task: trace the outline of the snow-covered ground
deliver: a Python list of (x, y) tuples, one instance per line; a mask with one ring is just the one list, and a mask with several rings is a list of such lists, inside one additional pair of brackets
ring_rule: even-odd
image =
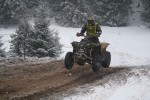
[[(101, 42), (106, 42), (110, 43), (110, 46), (108, 47), (108, 51), (110, 51), (112, 56), (111, 66), (113, 67), (118, 66), (141, 66), (150, 65), (150, 29), (143, 26), (139, 26), (117, 27), (109, 27), (103, 26), (101, 27), (103, 32), (100, 38), (99, 38)], [(98, 81), (95, 86), (91, 86), (87, 85), (78, 88), (79, 93), (75, 95), (74, 95), (64, 98), (64, 100), (71, 100), (69, 99), (76, 100), (128, 100), (150, 100), (150, 69), (142, 67), (142, 68), (133, 69), (128, 73), (121, 73), (121, 75), (116, 74), (113, 78), (105, 78), (109, 81), (102, 85), (97, 84), (103, 80)], [(80, 32), (81, 28), (71, 28), (61, 27), (57, 25), (53, 25), (49, 28), (57, 30), (59, 33), (60, 40), (63, 45), (63, 53), (60, 57), (60, 59), (65, 57), (66, 52), (71, 51), (72, 51), (72, 47), (70, 43), (73, 41), (80, 41), (82, 37), (76, 37), (76, 32)], [(7, 52), (8, 51), (10, 47), (10, 45), (8, 41), (10, 41), (10, 34), (15, 32), (15, 28), (0, 28), (0, 36), (3, 36), (2, 40), (5, 42), (4, 49), (5, 47)], [(81, 92), (83, 87), (85, 88), (88, 87), (90, 88), (88, 92), (84, 93), (85, 92)], [(122, 76), (128, 76), (124, 79), (123, 80), (124, 77)], [(117, 78), (119, 81), (113, 79)]]
[[(146, 69), (147, 68), (143, 68), (141, 69), (133, 69), (129, 71), (123, 71), (119, 73), (104, 77), (103, 79), (96, 82), (91, 85), (88, 84), (81, 87), (76, 88), (77, 93), (76, 95), (72, 95), (68, 97), (68, 96), (63, 99), (64, 100), (150, 100), (150, 70)], [(104, 83), (105, 82), (107, 83)]]

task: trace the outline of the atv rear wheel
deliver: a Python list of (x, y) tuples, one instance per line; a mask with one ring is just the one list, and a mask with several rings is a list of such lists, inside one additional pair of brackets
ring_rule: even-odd
[(67, 52), (65, 58), (65, 63), (64, 61), (66, 69), (71, 69), (74, 63), (73, 54), (72, 52)]
[(106, 51), (105, 55), (104, 56), (104, 60), (102, 62), (102, 67), (107, 68), (109, 68), (111, 60), (111, 56), (110, 52)]

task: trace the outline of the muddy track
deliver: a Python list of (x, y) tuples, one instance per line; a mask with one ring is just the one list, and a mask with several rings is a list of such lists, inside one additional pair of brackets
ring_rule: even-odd
[(55, 61), (47, 63), (41, 64), (26, 64), (14, 65), (2, 67), (0, 67), (0, 98), (1, 100), (14, 99), (25, 99), (36, 100), (43, 97), (43, 96), (47, 96), (52, 95), (59, 92), (64, 91), (65, 91), (74, 87), (89, 83), (91, 83), (97, 80), (99, 80), (108, 75), (119, 72), (120, 71), (125, 69), (127, 68), (110, 67), (112, 68), (104, 69), (103, 67), (99, 73), (94, 73), (91, 68), (90, 65), (81, 66), (75, 65), (74, 66), (71, 72), (72, 75), (70, 75), (70, 72), (65, 69), (64, 64), (62, 60), (59, 61)]

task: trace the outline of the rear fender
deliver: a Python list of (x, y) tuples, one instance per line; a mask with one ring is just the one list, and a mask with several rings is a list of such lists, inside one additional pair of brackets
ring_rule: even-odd
[(100, 43), (101, 51), (101, 52), (105, 52), (108, 46), (109, 45), (111, 45), (109, 43), (104, 42)]

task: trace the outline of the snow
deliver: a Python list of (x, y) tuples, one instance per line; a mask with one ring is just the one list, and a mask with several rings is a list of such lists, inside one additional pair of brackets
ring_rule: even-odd
[(150, 39), (149, 41), (150, 36), (149, 32), (150, 30), (148, 29), (143, 28), (139, 27), (134, 27), (116, 28), (109, 29), (108, 27), (103, 29), (102, 41), (106, 41), (106, 42), (110, 43), (110, 47), (108, 49), (112, 54), (112, 65), (130, 65), (128, 66), (137, 65), (141, 65), (148, 64), (150, 60), (150, 52), (149, 54), (150, 48)]
[(10, 34), (15, 33), (16, 28), (15, 27), (11, 27), (3, 28), (0, 27), (0, 36), (4, 36), (2, 37), (2, 41), (4, 44), (3, 49), (4, 47), (6, 51), (9, 51), (10, 49), (10, 43), (9, 43), (11, 39), (10, 36)]
[[(146, 83), (149, 82), (150, 82), (150, 80), (148, 79), (142, 79), (142, 81), (139, 81), (139, 79), (134, 80), (136, 79), (133, 77), (131, 78), (129, 78), (127, 82), (124, 86), (122, 86), (115, 91), (113, 95), (109, 98), (107, 99), (110, 100), (118, 100), (116, 99), (121, 100), (139, 100), (137, 99), (142, 100), (150, 100), (150, 94), (149, 96), (150, 90), (150, 83)], [(141, 77), (144, 78), (146, 77)]]
[(133, 69), (135, 70), (133, 72), (138, 75), (136, 75), (129, 78), (127, 80), (126, 84), (120, 87), (116, 90), (114, 92), (112, 96), (110, 96), (112, 97), (107, 99), (109, 100), (114, 100), (118, 99), (123, 100), (150, 100), (150, 76), (148, 75), (143, 75), (146, 73), (142, 73), (138, 70)]
[[(145, 71), (146, 73), (150, 73), (150, 70), (146, 69), (133, 69), (132, 71), (121, 74), (119, 75), (121, 76), (116, 75), (112, 76), (109, 80), (108, 82), (103, 85), (102, 85), (98, 83), (106, 79), (99, 80), (96, 84), (100, 85), (93, 87), (90, 86), (92, 85), (87, 85), (83, 87), (82, 88), (82, 90), (80, 90), (81, 88), (77, 88), (79, 89), (76, 91), (83, 91), (84, 87), (85, 88), (91, 88), (87, 93), (83, 92), (80, 92), (76, 95), (72, 95), (68, 97), (66, 97), (62, 100), (150, 100), (150, 75), (148, 74), (146, 76)], [(114, 82), (113, 79), (117, 77), (115, 76), (119, 76), (117, 78), (123, 81), (123, 80), (126, 82), (120, 82), (116, 80)], [(123, 75), (126, 76), (127, 79), (122, 79)], [(107, 78), (109, 77), (104, 77)], [(132, 73), (132, 77), (131, 75)], [(124, 75), (125, 74), (127, 75)], [(125, 81), (126, 80), (128, 81)]]

